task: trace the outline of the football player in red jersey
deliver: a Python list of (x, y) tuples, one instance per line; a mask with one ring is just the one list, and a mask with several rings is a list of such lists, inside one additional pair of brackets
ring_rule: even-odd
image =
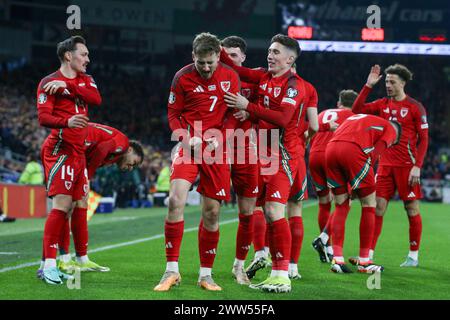
[[(61, 284), (66, 275), (59, 271), (56, 265), (56, 257), (59, 241), (65, 222), (68, 218), (74, 202), (82, 199), (87, 193), (88, 187), (85, 157), (85, 141), (88, 130), (88, 105), (100, 105), (101, 97), (93, 78), (86, 74), (86, 67), (90, 61), (89, 54), (84, 38), (77, 36), (73, 36), (57, 44), (57, 54), (61, 63), (59, 70), (47, 76), (40, 81), (37, 92), (37, 100), (38, 118), (40, 125), (52, 129), (50, 134), (46, 139), (41, 150), (41, 156), (44, 169), (48, 196), (52, 198), (53, 204), (52, 209), (47, 218), (44, 230), (43, 247), (45, 261), (43, 267), (43, 279), (50, 284)], [(77, 215), (81, 211), (74, 211), (72, 215)]]
[[(229, 107), (247, 111), (251, 117), (258, 119), (259, 138), (263, 129), (271, 136), (266, 145), (259, 141), (258, 148), (261, 165), (262, 187), (259, 191), (259, 199), (263, 200), (265, 214), (269, 224), (269, 243), (272, 260), (272, 271), (269, 277), (261, 283), (254, 285), (250, 285), (250, 288), (273, 292), (289, 292), (291, 288), (291, 282), (288, 275), (288, 270), (290, 258), (291, 236), (289, 225), (284, 215), (286, 205), (298, 167), (298, 156), (297, 147), (301, 143), (297, 131), (299, 118), (300, 106), (306, 99), (306, 90), (304, 82), (301, 78), (290, 70), (300, 53), (300, 48), (297, 41), (284, 35), (278, 34), (272, 38), (267, 57), (268, 67), (267, 71), (259, 69), (255, 70), (234, 65), (223, 50), (221, 54), (221, 60), (230, 65), (236, 70), (243, 81), (259, 84), (259, 104), (251, 103), (243, 96), (229, 93), (226, 94), (225, 99)], [(275, 161), (278, 169), (267, 172), (271, 168)], [(267, 148), (266, 153), (260, 151)], [(270, 158), (264, 156), (271, 154)]]
[[(259, 171), (256, 152), (256, 138), (255, 131), (253, 130), (245, 138), (244, 145), (238, 145), (240, 141), (237, 138), (234, 142), (234, 149), (233, 160), (231, 164), (231, 177), (233, 188), (237, 194), (237, 198), (239, 211), (239, 223), (236, 238), (236, 252), (235, 259), (232, 270), (233, 275), (239, 284), (249, 285), (250, 281), (244, 269), (244, 264), (253, 239), (254, 221), (253, 211), (257, 212), (256, 219), (260, 218), (265, 219), (262, 213), (259, 216), (259, 211), (255, 209), (256, 199), (258, 192), (258, 175)], [(246, 52), (247, 44), (243, 38), (236, 36), (229, 36), (221, 41), (222, 47), (236, 66), (241, 66), (246, 58)], [(257, 96), (258, 84), (241, 82), (241, 95), (245, 96), (249, 101), (256, 102)], [(254, 128), (254, 126), (251, 121), (247, 119), (239, 123), (238, 127), (245, 132)], [(239, 156), (245, 153), (244, 162), (239, 160)], [(251, 155), (253, 158), (253, 164), (250, 160)]]
[[(217, 145), (212, 136), (203, 136), (209, 132), (223, 130), (228, 126), (234, 128), (233, 120), (237, 121), (227, 107), (224, 101), (224, 93), (229, 92), (236, 94), (240, 91), (240, 82), (239, 77), (233, 69), (219, 62), (220, 42), (217, 37), (208, 33), (201, 33), (194, 38), (193, 45), (193, 63), (186, 66), (176, 73), (172, 83), (168, 104), (168, 118), (170, 127), (173, 132), (172, 136), (178, 135), (184, 139), (180, 142), (183, 147), (176, 152), (172, 166), (168, 213), (165, 224), (166, 269), (159, 284), (153, 289), (157, 291), (167, 291), (174, 285), (179, 284), (181, 278), (178, 266), (179, 252), (184, 230), (184, 209), (189, 189), (200, 173), (200, 183), (197, 189), (202, 196), (202, 218), (203, 222), (198, 235), (199, 242), (200, 270), (198, 285), (205, 290), (219, 291), (223, 289), (215, 283), (212, 277), (212, 269), (216, 254), (219, 237), (219, 225), (218, 221), (221, 201), (229, 199), (230, 185), (230, 169), (226, 161), (209, 161), (208, 157), (204, 157), (198, 153), (204, 154), (215, 144), (213, 153), (220, 156), (224, 141), (220, 138)], [(194, 152), (193, 158), (188, 154), (192, 148)]]
[(428, 125), (426, 111), (422, 104), (405, 93), (405, 86), (412, 78), (412, 74), (405, 65), (395, 64), (385, 69), (386, 78), (385, 82), (387, 97), (369, 103), (365, 103), (367, 96), (382, 77), (380, 73), (380, 66), (376, 65), (372, 67), (365, 85), (361, 91), (353, 106), (353, 112), (358, 113), (374, 114), (386, 119), (399, 122), (402, 127), (402, 135), (399, 144), (385, 152), (381, 158), (377, 172), (377, 204), (375, 230), (371, 250), (371, 258), (373, 258), (373, 253), (382, 228), (383, 219), (389, 201), (397, 190), (403, 202), (409, 221), (409, 252), (405, 261), (400, 266), (405, 267), (418, 267), (418, 254), (422, 231), (422, 221), (419, 206), (419, 201), (422, 196), (420, 182), (420, 172), (426, 153), (428, 145)]
[(332, 262), (331, 271), (338, 273), (351, 273), (344, 260), (343, 249), (345, 230), (345, 222), (350, 209), (348, 184), (351, 190), (357, 194), (362, 206), (360, 228), (360, 245), (359, 258), (357, 259), (358, 271), (366, 273), (381, 272), (383, 267), (372, 263), (369, 257), (369, 251), (372, 240), (375, 220), (375, 208), (376, 204), (375, 189), (375, 180), (373, 166), (378, 160), (379, 156), (385, 149), (398, 142), (401, 132), (399, 123), (391, 122), (373, 115), (358, 114), (349, 117), (336, 130), (326, 148), (326, 160), (327, 168), (326, 172), (327, 182), (335, 197), (335, 211), (333, 215), (331, 230), (334, 257)]
[(289, 268), (289, 277), (292, 279), (302, 279), (298, 269), (298, 261), (300, 256), (304, 233), (302, 214), (303, 201), (308, 199), (307, 188), (307, 174), (305, 158), (306, 142), (306, 136), (311, 137), (315, 135), (319, 129), (318, 116), (317, 112), (318, 96), (315, 87), (304, 79), (307, 95), (306, 102), (300, 106), (300, 112), (299, 119), (305, 119), (299, 122), (297, 130), (301, 143), (298, 147), (299, 156), (298, 157), (298, 170), (293, 183), (287, 207), (287, 214), (292, 238)]
[[(86, 155), (86, 160), (89, 181), (94, 175), (96, 170), (100, 167), (111, 165), (115, 163), (123, 171), (130, 171), (142, 163), (144, 155), (142, 147), (137, 141), (131, 141), (120, 131), (112, 127), (95, 123), (88, 123), (88, 135), (85, 142), (87, 146)], [(88, 238), (88, 233), (87, 216), (86, 211), (88, 206), (87, 199), (87, 195), (80, 200), (76, 201), (74, 211), (81, 211), (81, 213), (72, 216), (70, 224), (68, 218), (65, 223), (59, 244), (60, 256), (58, 267), (61, 271), (67, 272), (74, 268), (80, 268), (81, 271), (92, 271), (107, 272), (110, 268), (101, 266), (89, 259), (87, 254)], [(76, 254), (76, 261), (73, 261), (69, 252), (70, 240), (70, 229), (72, 229)], [(38, 277), (42, 277), (42, 265), (38, 272)]]
[(329, 241), (331, 216), (330, 211), (332, 198), (326, 180), (326, 164), (325, 153), (326, 147), (333, 135), (333, 131), (340, 125), (350, 116), (353, 115), (351, 108), (357, 96), (356, 92), (352, 90), (342, 90), (339, 94), (336, 109), (327, 109), (319, 114), (319, 126), (331, 126), (330, 130), (320, 130), (311, 140), (311, 145), (309, 155), (309, 168), (311, 177), (318, 197), (319, 203), (318, 222), (321, 233), (319, 237), (315, 238), (312, 244), (314, 249), (318, 252), (321, 262), (331, 262), (331, 258), (333, 254), (332, 250), (332, 246), (328, 245)]
[[(112, 127), (96, 123), (88, 123), (88, 135), (86, 139), (87, 150), (86, 151), (86, 159), (89, 181), (93, 178), (97, 169), (101, 167), (116, 164), (121, 171), (130, 171), (142, 164), (144, 157), (142, 146), (136, 140), (129, 141), (128, 137), (120, 131)], [(87, 255), (88, 233), (86, 210), (88, 206), (87, 197), (82, 197), (84, 198), (76, 202), (76, 206), (74, 210), (80, 210), (76, 208), (82, 208), (84, 214), (76, 217), (80, 221), (74, 221), (72, 216), (71, 225), (67, 220), (60, 244), (60, 262), (57, 267), (62, 270), (68, 270), (72, 267), (79, 267), (81, 271), (92, 271), (107, 272), (110, 268), (101, 266), (94, 262), (89, 260)], [(72, 262), (69, 252), (70, 240), (70, 226), (72, 229), (76, 254), (76, 263)]]

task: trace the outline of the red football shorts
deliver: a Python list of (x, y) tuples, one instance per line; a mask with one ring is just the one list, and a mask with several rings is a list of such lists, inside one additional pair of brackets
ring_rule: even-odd
[(41, 158), (44, 170), (46, 187), (48, 196), (52, 197), (59, 194), (68, 195), (72, 196), (72, 200), (75, 201), (80, 200), (88, 194), (89, 190), (88, 178), (87, 173), (85, 155), (75, 155), (68, 153), (63, 149), (61, 149), (54, 155), (53, 148), (43, 145), (41, 152)]
[(309, 168), (313, 184), (315, 188), (316, 192), (328, 191), (326, 172), (326, 159), (325, 152), (314, 152), (309, 154)]
[(289, 196), (289, 200), (294, 201), (301, 201), (306, 200), (308, 199), (307, 186), (307, 178), (306, 165), (304, 157), (299, 157), (297, 163), (298, 161), (298, 168), (297, 173), (294, 179), (294, 182), (291, 188), (291, 191)]
[(257, 206), (262, 206), (267, 202), (278, 202), (284, 204), (288, 201), (291, 189), (298, 170), (298, 159), (292, 159), (290, 160), (281, 160), (278, 165), (278, 169), (275, 173), (268, 175), (264, 175), (267, 169), (271, 167), (271, 164), (260, 164), (259, 192), (257, 202)]
[(326, 158), (327, 170), (326, 172), (328, 188), (338, 188), (350, 184), (352, 190), (361, 189), (368, 187), (374, 187), (375, 185), (374, 173), (371, 164), (370, 157), (364, 153), (358, 145), (350, 142), (340, 141), (329, 142), (326, 151)]
[(409, 176), (412, 166), (406, 167), (379, 166), (377, 170), (376, 179), (376, 196), (386, 199), (388, 202), (394, 195), (397, 189), (400, 197), (403, 201), (414, 200), (418, 200), (422, 198), (421, 185), (417, 184), (413, 187), (409, 185), (408, 180)]
[(250, 198), (254, 198), (258, 196), (258, 180), (259, 168), (258, 164), (231, 164), (231, 178), (234, 190), (238, 196), (246, 197)]
[(223, 200), (228, 201), (230, 198), (230, 166), (225, 160), (223, 164), (213, 163), (209, 164), (204, 161), (200, 163), (192, 161), (185, 161), (186, 163), (179, 161), (182, 157), (184, 149), (180, 148), (172, 163), (170, 179), (171, 181), (175, 179), (182, 179), (186, 180), (192, 184), (194, 183), (198, 175), (200, 174), (200, 181), (197, 190), (199, 193), (207, 197), (218, 200)]

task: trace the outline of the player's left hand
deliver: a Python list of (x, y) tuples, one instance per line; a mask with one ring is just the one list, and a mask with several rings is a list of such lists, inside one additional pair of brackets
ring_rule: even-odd
[(55, 94), (58, 90), (60, 88), (66, 88), (67, 86), (65, 81), (55, 80), (54, 80), (45, 84), (43, 87), (46, 93), (51, 94)]
[(212, 138), (205, 138), (204, 141), (209, 145), (205, 148), (209, 151), (212, 151), (216, 149), (219, 145), (219, 144), (218, 140), (214, 137), (210, 137)]
[(415, 186), (416, 184), (420, 184), (420, 168), (416, 166), (413, 166), (411, 170), (409, 175), (408, 182), (410, 186)]
[(240, 93), (235, 94), (228, 92), (227, 92), (224, 97), (225, 102), (229, 108), (236, 108), (240, 110), (246, 110), (249, 103), (249, 101), (243, 96), (239, 94)]

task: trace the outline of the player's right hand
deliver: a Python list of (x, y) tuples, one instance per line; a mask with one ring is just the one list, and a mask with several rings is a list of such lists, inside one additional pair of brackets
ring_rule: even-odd
[(243, 121), (247, 120), (249, 118), (250, 114), (247, 112), (243, 110), (241, 110), (237, 112), (232, 115), (237, 119), (242, 122)]
[(83, 128), (87, 127), (89, 119), (86, 115), (78, 114), (71, 117), (68, 122), (68, 127), (71, 128)]
[(190, 137), (189, 144), (191, 147), (191, 148), (195, 150), (196, 149), (200, 148), (202, 144), (202, 139), (200, 137), (196, 136), (195, 136), (191, 138)]
[(366, 85), (371, 88), (379, 82), (379, 81), (383, 76), (384, 75), (380, 75), (381, 71), (381, 69), (379, 65), (375, 65), (371, 67), (371, 70), (367, 79)]

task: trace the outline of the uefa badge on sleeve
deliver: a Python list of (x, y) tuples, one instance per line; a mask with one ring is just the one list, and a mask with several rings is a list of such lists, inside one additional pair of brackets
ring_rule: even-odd
[(176, 100), (175, 95), (173, 92), (170, 92), (169, 98), (168, 102), (170, 103), (168, 104), (174, 104)]
[(38, 103), (40, 104), (44, 104), (47, 100), (47, 95), (45, 93), (41, 93), (38, 98)]

